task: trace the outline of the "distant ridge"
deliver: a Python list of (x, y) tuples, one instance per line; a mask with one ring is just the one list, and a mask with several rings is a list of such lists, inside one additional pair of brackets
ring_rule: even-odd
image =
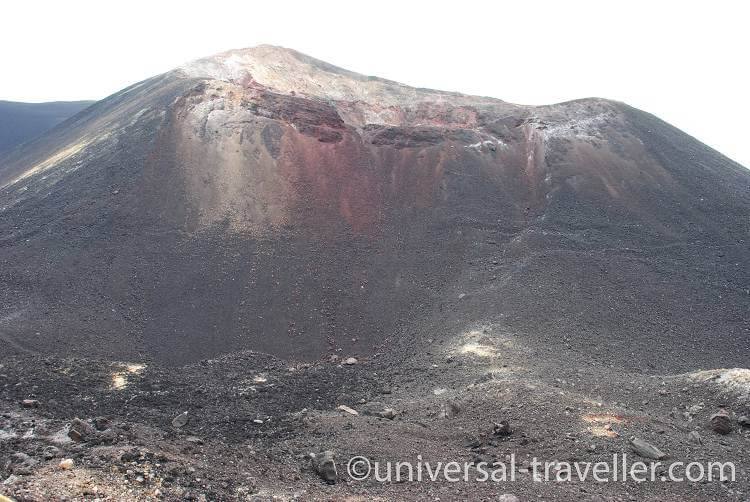
[(0, 155), (12, 149), (18, 145), (34, 139), (50, 129), (94, 103), (94, 101), (63, 101), (36, 103), (17, 102), (0, 100)]

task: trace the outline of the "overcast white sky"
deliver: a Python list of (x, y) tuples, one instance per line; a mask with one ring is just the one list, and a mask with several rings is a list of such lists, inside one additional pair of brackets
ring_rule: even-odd
[(483, 1), (419, 2), (375, 0), (357, 1), (206, 1), (28, 1), (3, 3), (0, 7), (2, 21), (0, 31), (0, 99), (24, 101), (99, 99), (135, 82), (170, 69), (186, 61), (221, 51), (267, 43), (290, 47), (345, 68), (414, 85), (491, 96), (521, 104), (543, 104), (591, 96), (621, 100), (659, 116), (750, 168), (750, 140), (746, 120), (750, 115), (749, 26), (750, 2), (713, 0), (704, 2), (676, 1)]

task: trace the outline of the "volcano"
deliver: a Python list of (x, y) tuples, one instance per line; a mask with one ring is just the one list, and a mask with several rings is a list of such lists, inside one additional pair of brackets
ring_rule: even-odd
[[(24, 500), (370, 500), (745, 500), (748, 489), (750, 390), (750, 171), (652, 115), (606, 99), (585, 99), (545, 106), (522, 106), (491, 98), (415, 88), (345, 70), (285, 48), (260, 46), (201, 59), (123, 90), (88, 107), (42, 136), (0, 156), (0, 492)], [(541, 482), (530, 474), (531, 459), (556, 462), (600, 462), (627, 454), (644, 461), (665, 481), (668, 463), (736, 462), (737, 479), (699, 482)], [(478, 465), (511, 461), (514, 482), (380, 481), (353, 477), (350, 463), (364, 458), (379, 462), (460, 462), (473, 477)]]
[(375, 354), (395, 339), (455, 329), (461, 324), (501, 320), (507, 329), (533, 339), (568, 343), (581, 353), (645, 371), (668, 364), (678, 368), (747, 363), (749, 286), (750, 172), (741, 166), (653, 116), (618, 102), (592, 98), (546, 106), (521, 106), (496, 99), (409, 87), (395, 82), (353, 73), (286, 48), (262, 46), (207, 57), (134, 85), (92, 105), (51, 132), (0, 159), (0, 329), (6, 354), (25, 352), (182, 363), (244, 349), (309, 360), (335, 352)]

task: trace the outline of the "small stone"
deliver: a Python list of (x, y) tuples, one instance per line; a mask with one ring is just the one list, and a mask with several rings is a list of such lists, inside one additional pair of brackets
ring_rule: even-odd
[(630, 445), (635, 453), (645, 458), (660, 460), (664, 459), (667, 455), (660, 450), (656, 447), (647, 442), (633, 436), (630, 441)]
[(745, 415), (741, 415), (743, 416), (738, 417), (737, 421), (740, 426), (746, 428), (750, 428), (750, 417), (749, 417)]
[(60, 452), (60, 451), (57, 447), (50, 445), (47, 446), (42, 449), (42, 457), (46, 460), (50, 460), (58, 456)]
[(39, 462), (39, 461), (28, 455), (22, 452), (16, 452), (10, 456), (10, 465), (11, 469), (14, 474), (25, 475), (31, 474), (33, 469)]
[(353, 357), (348, 357), (344, 362), (345, 365), (355, 365), (359, 362), (358, 361), (357, 359)]
[(120, 462), (132, 462), (137, 460), (140, 456), (140, 451), (136, 448), (131, 448), (120, 453)]
[(355, 410), (345, 405), (338, 405), (337, 410), (344, 412), (348, 414), (356, 416), (360, 414)]
[(93, 419), (92, 422), (97, 431), (104, 431), (110, 428), (111, 424), (110, 420), (102, 416), (98, 416)]
[(722, 409), (710, 417), (710, 425), (712, 430), (717, 433), (724, 435), (729, 434), (732, 430), (732, 426), (731, 419), (727, 411)]
[(64, 470), (69, 470), (73, 468), (74, 464), (74, 463), (73, 459), (67, 458), (68, 459), (64, 459), (59, 463), (59, 467)]
[(95, 429), (91, 425), (84, 421), (78, 418), (74, 418), (71, 422), (68, 432), (68, 436), (74, 441), (79, 442), (86, 441), (87, 438), (91, 436), (95, 433)]
[(392, 420), (397, 416), (397, 412), (393, 409), (391, 408), (387, 408), (382, 411), (378, 413), (378, 416), (385, 419)]
[(508, 420), (502, 420), (499, 422), (493, 423), (493, 434), (496, 436), (504, 437), (508, 436), (512, 434), (512, 430)]
[(188, 423), (189, 419), (189, 416), (187, 411), (186, 411), (182, 413), (173, 418), (172, 422), (172, 426), (178, 428), (184, 427)]
[[(21, 479), (19, 476), (14, 475), (10, 475), (9, 477), (5, 479), (2, 483), (4, 485), (11, 485), (15, 483)], [(6, 502), (1, 498), (0, 498), (0, 502)], [(10, 502), (12, 502), (12, 500), (10, 499), (6, 499)]]
[(337, 472), (333, 452), (329, 451), (316, 454), (312, 453), (310, 455), (312, 462), (312, 466), (315, 472), (328, 484), (335, 484), (337, 477)]
[(21, 403), (22, 407), (27, 408), (37, 408), (40, 404), (38, 400), (30, 399), (24, 399)]
[(700, 434), (696, 431), (691, 431), (688, 436), (691, 442), (697, 445), (701, 445), (702, 444), (702, 440)]
[(200, 438), (196, 436), (188, 436), (185, 440), (190, 443), (198, 445), (203, 445), (204, 441)]
[(474, 435), (467, 438), (465, 443), (467, 447), (473, 450), (478, 450), (483, 447), (481, 446), (483, 445), (481, 437)]
[(453, 418), (460, 414), (461, 410), (461, 405), (457, 401), (451, 400), (447, 400), (444, 406), (441, 414), (443, 418)]

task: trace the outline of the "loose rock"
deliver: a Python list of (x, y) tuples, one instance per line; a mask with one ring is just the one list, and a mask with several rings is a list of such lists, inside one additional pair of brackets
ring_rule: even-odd
[(355, 365), (359, 362), (358, 361), (357, 359), (353, 357), (348, 357), (344, 362), (345, 365)]
[(499, 501), (497, 502), (520, 502), (520, 499), (516, 496), (515, 495), (506, 493), (499, 496), (497, 500)]
[(390, 408), (387, 408), (377, 414), (379, 417), (387, 419), (392, 420), (396, 417), (397, 413), (394, 409)]
[(312, 466), (315, 472), (325, 481), (329, 484), (335, 484), (337, 476), (337, 472), (333, 452), (329, 451), (325, 451), (317, 454), (311, 452), (310, 456), (312, 461)]
[(10, 456), (10, 466), (12, 473), (22, 475), (30, 475), (33, 467), (37, 465), (39, 461), (22, 452), (16, 452)]
[(21, 403), (22, 407), (27, 408), (34, 408), (38, 407), (40, 403), (39, 402), (38, 400), (30, 399), (24, 399)]
[(660, 450), (655, 446), (645, 441), (635, 437), (630, 439), (630, 445), (635, 453), (645, 458), (653, 459), (658, 460), (662, 460), (668, 456)]
[(97, 431), (104, 431), (110, 428), (111, 424), (110, 420), (105, 417), (100, 416), (93, 419), (93, 424)]
[[(4, 485), (12, 485), (21, 479), (19, 476), (14, 475), (10, 475), (9, 477), (5, 479), (2, 483)], [(7, 502), (1, 498), (3, 497), (1, 496), (0, 496), (0, 502)], [(11, 502), (10, 499), (6, 499)]]
[(510, 424), (508, 420), (502, 420), (499, 422), (493, 423), (493, 434), (496, 436), (504, 437), (508, 436), (512, 434), (512, 430)]
[(461, 405), (457, 401), (451, 400), (447, 400), (443, 408), (442, 414), (443, 418), (453, 418), (457, 416), (461, 411)]
[(341, 411), (354, 416), (359, 415), (359, 413), (355, 410), (345, 405), (338, 405), (337, 410)]
[(203, 445), (204, 443), (204, 441), (200, 438), (196, 436), (190, 436), (186, 438), (186, 440), (187, 442), (192, 443), (198, 445)]
[(73, 459), (67, 458), (68, 459), (64, 459), (59, 463), (59, 467), (64, 470), (69, 470), (73, 468), (74, 464), (74, 463)]
[(727, 411), (722, 409), (710, 417), (710, 425), (712, 430), (717, 433), (724, 435), (729, 434), (732, 430), (732, 426), (731, 419)]
[(702, 444), (702, 440), (700, 434), (696, 431), (691, 431), (689, 434), (689, 438), (691, 442), (695, 444), (700, 445)]
[(95, 433), (95, 429), (91, 425), (84, 421), (78, 418), (74, 418), (71, 422), (69, 427), (68, 436), (73, 440), (77, 442), (81, 442), (85, 441)]
[(187, 411), (186, 411), (182, 413), (173, 418), (172, 422), (172, 426), (178, 428), (184, 427), (188, 423), (189, 419), (189, 416)]

